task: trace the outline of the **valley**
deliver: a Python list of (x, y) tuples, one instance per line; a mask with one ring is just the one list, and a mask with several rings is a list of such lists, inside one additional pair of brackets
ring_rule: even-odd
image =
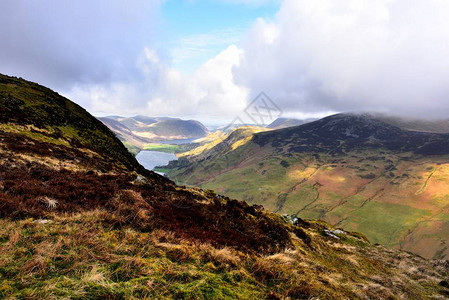
[(261, 205), (270, 210), (284, 214), (295, 214), (303, 218), (321, 219), (346, 230), (363, 232), (372, 242), (413, 252), (429, 258), (447, 258), (449, 254), (447, 243), (449, 236), (447, 229), (449, 225), (449, 184), (447, 180), (449, 173), (449, 139), (447, 134), (405, 130), (370, 115), (343, 115), (330, 117), (297, 127), (259, 133), (243, 140), (239, 147), (231, 147), (236, 142), (225, 139), (212, 148), (185, 156), (187, 162), (181, 167), (174, 166), (168, 173), (176, 182), (215, 190), (219, 193)]

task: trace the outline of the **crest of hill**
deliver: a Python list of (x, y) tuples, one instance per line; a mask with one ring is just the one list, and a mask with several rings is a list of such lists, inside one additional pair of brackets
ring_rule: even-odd
[(103, 160), (115, 165), (120, 165), (129, 170), (136, 170), (141, 168), (135, 159), (104, 124), (88, 113), (85, 109), (47, 88), (35, 83), (12, 77), (0, 75), (0, 121), (4, 133), (9, 132), (23, 138), (31, 138), (52, 143), (56, 145), (63, 146), (73, 149), (80, 148), (89, 150), (99, 155)]
[(397, 126), (385, 122), (381, 119), (369, 114), (337, 114), (309, 123), (295, 127), (287, 128), (269, 132), (256, 134), (253, 141), (262, 146), (268, 143), (274, 147), (288, 147), (289, 150), (295, 152), (304, 152), (309, 151), (342, 153), (342, 151), (348, 151), (358, 148), (385, 148), (391, 150), (404, 151), (411, 151), (417, 154), (428, 155), (449, 154), (449, 134), (445, 134), (405, 130)]

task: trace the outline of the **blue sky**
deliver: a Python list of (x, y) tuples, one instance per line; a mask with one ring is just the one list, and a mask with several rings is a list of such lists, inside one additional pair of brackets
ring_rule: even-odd
[(166, 46), (170, 49), (171, 58), (173, 67), (184, 73), (192, 73), (202, 64), (209, 59), (214, 57), (229, 46), (231, 44), (238, 44), (240, 40), (244, 37), (245, 32), (253, 25), (258, 18), (273, 19), (280, 6), (280, 1), (239, 1), (185, 0), (169, 0), (162, 6), (162, 17), (167, 40)]

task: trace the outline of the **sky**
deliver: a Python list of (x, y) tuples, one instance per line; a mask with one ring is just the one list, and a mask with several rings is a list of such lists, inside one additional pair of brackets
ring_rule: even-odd
[(47, 86), (79, 104), (95, 115), (138, 115), (180, 117), (186, 119), (198, 119), (206, 123), (225, 123), (241, 115), (260, 93), (264, 92), (281, 111), (283, 116), (300, 118), (319, 117), (338, 112), (370, 111), (424, 118), (449, 118), (449, 2), (445, 0), (157, 0), (134, 0), (130, 1), (108, 0), (73, 1), (69, 0), (0, 0), (0, 73), (21, 77)]

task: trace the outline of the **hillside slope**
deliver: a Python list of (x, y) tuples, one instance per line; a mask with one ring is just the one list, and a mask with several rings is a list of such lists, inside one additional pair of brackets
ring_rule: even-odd
[(433, 133), (404, 130), (371, 115), (358, 115), (342, 114), (329, 117), (297, 127), (255, 134), (251, 140), (242, 147), (234, 150), (228, 149), (206, 157), (202, 154), (185, 158), (191, 162), (173, 170), (168, 174), (177, 181), (213, 189), (221, 193), (253, 203), (261, 204), (273, 211), (298, 215), (305, 218), (321, 219), (346, 229), (362, 232), (373, 242), (414, 252), (426, 257), (447, 258), (449, 254), (447, 243), (449, 239), (449, 182), (447, 178), (449, 170), (449, 135)]
[[(25, 152), (31, 145), (36, 148), (45, 144), (51, 145), (49, 149), (41, 150), (48, 152), (53, 148), (58, 152), (69, 151), (80, 156), (88, 156), (109, 163), (115, 167), (120, 167), (130, 170), (136, 170), (141, 168), (135, 159), (115, 137), (113, 133), (103, 124), (79, 106), (56, 93), (40, 85), (12, 77), (0, 75), (0, 124), (3, 141), (9, 142), (9, 147), (17, 151), (21, 150)], [(28, 149), (29, 152), (38, 151), (35, 149)], [(82, 150), (84, 154), (79, 153)], [(31, 141), (38, 141), (37, 143)]]
[(266, 211), (259, 207), (218, 195), (211, 191), (176, 186), (173, 182), (141, 168), (114, 135), (79, 106), (36, 84), (1, 75), (0, 94), (1, 123), (0, 154), (0, 298), (14, 299), (252, 299), (349, 298), (356, 299), (379, 298), (440, 298), (449, 295), (447, 279), (449, 275), (447, 261), (430, 261), (411, 254), (370, 245), (362, 235), (338, 230), (325, 223), (283, 217)]

